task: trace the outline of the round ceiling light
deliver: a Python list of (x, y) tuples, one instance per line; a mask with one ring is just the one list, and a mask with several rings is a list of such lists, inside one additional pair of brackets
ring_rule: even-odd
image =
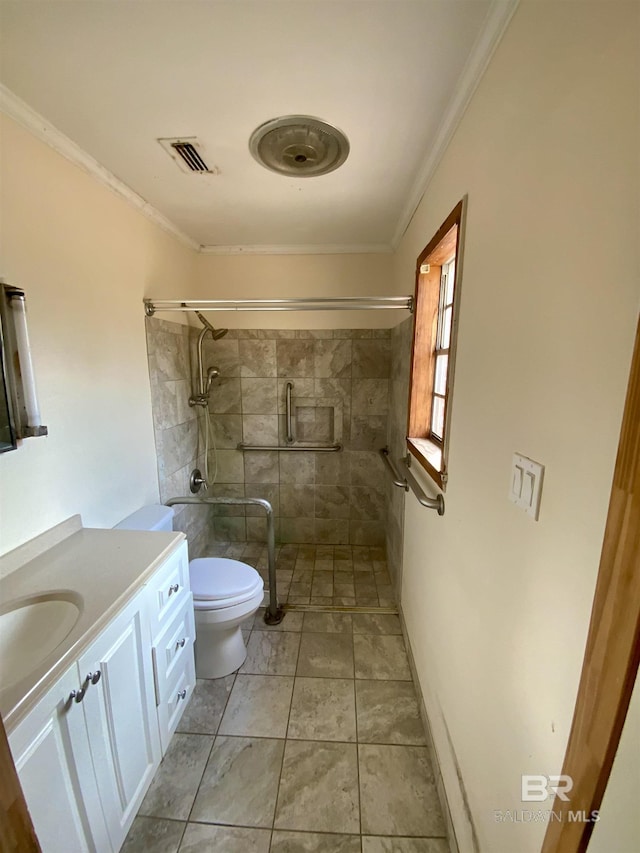
[(338, 129), (319, 119), (310, 116), (292, 115), (273, 119), (259, 126), (250, 137), (249, 148), (254, 158), (267, 169), (287, 176), (304, 177), (313, 177), (326, 174), (336, 169), (344, 163), (349, 153), (349, 142), (345, 135)]

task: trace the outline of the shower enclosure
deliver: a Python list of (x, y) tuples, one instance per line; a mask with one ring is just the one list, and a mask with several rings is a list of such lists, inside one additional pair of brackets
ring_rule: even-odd
[[(394, 607), (394, 567), (398, 565), (403, 500), (387, 472), (379, 452), (387, 443), (397, 455), (404, 440), (408, 365), (406, 340), (411, 336), (411, 317), (397, 329), (290, 329), (216, 330), (205, 321), (201, 330), (151, 317), (147, 321), (150, 375), (162, 500), (189, 493), (189, 479), (194, 468), (200, 468), (209, 484), (206, 495), (266, 499), (272, 504), (275, 521), (279, 597), (293, 604), (351, 607)], [(267, 576), (265, 515), (256, 507), (225, 505), (204, 510), (182, 507), (176, 522), (189, 535), (191, 555), (224, 554), (253, 564)], [(198, 448), (198, 432), (209, 439), (209, 453), (203, 439)]]

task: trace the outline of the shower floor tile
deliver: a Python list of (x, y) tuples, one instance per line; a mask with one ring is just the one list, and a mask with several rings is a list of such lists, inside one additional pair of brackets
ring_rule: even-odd
[[(395, 596), (383, 548), (369, 548), (361, 546), (331, 545), (286, 544), (276, 547), (276, 578), (278, 599), (282, 603), (328, 607), (332, 606), (349, 607), (386, 608), (395, 606)], [(267, 589), (269, 584), (267, 549), (263, 543), (214, 542), (209, 553), (241, 560), (257, 566)]]
[[(190, 703), (125, 842), (122, 853), (193, 853), (208, 850), (248, 853), (450, 853), (445, 830), (398, 617), (382, 612), (288, 611), (279, 626), (264, 625), (262, 608), (242, 626), (247, 636), (248, 658), (239, 671), (219, 680), (199, 680)], [(374, 549), (349, 549), (359, 566)], [(321, 560), (329, 560), (328, 546), (322, 546)], [(288, 546), (287, 559), (297, 546)]]

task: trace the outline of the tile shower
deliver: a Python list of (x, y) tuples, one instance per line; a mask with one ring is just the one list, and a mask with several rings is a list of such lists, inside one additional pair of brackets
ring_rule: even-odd
[[(210, 407), (217, 451), (217, 479), (209, 494), (268, 498), (274, 508), (278, 544), (343, 547), (351, 560), (358, 548), (360, 558), (370, 547), (379, 561), (381, 547), (388, 550), (393, 575), (397, 573), (401, 559), (402, 497), (392, 486), (377, 451), (388, 442), (396, 456), (401, 454), (405, 428), (412, 320), (408, 319), (394, 329), (280, 330), (231, 330), (221, 341), (203, 340), (203, 364), (218, 366), (221, 375), (212, 384)], [(200, 412), (189, 407), (194, 347), (199, 329), (150, 317), (146, 321), (153, 415), (162, 501), (188, 492), (191, 469), (204, 466), (197, 453)], [(266, 523), (262, 509), (247, 507), (182, 507), (175, 524), (188, 535), (193, 557), (219, 549), (220, 543), (265, 543)], [(294, 435), (298, 443), (342, 444), (342, 452), (238, 451), (237, 444), (272, 445), (286, 444), (285, 392), (287, 382), (292, 382)]]

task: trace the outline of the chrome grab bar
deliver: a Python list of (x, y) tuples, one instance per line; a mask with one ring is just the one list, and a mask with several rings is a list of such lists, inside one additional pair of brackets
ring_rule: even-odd
[(287, 444), (292, 444), (294, 440), (292, 424), (292, 396), (293, 382), (286, 382), (286, 440)]
[(434, 499), (427, 496), (418, 482), (409, 469), (410, 461), (410, 456), (402, 461), (405, 477), (403, 478), (399, 475), (389, 455), (388, 447), (384, 447), (379, 452), (393, 476), (393, 484), (407, 491), (412, 490), (419, 503), (427, 508), (435, 509), (439, 516), (443, 516), (445, 512), (444, 496), (440, 493)]
[(410, 490), (406, 479), (401, 479), (401, 478), (389, 454), (388, 448), (384, 446), (379, 452), (392, 475), (392, 481), (394, 485), (402, 488), (406, 491)]
[(303, 445), (249, 445), (241, 443), (236, 445), (238, 450), (247, 451), (296, 451), (319, 452), (338, 452), (342, 450), (342, 445), (339, 443), (328, 445), (315, 445), (311, 444)]
[(219, 505), (258, 505), (265, 509), (267, 520), (267, 541), (269, 585), (269, 603), (264, 616), (264, 621), (268, 624), (279, 624), (285, 616), (283, 608), (278, 606), (276, 586), (275, 536), (274, 514), (271, 503), (267, 499), (252, 498), (181, 496), (169, 499), (165, 502), (165, 506), (202, 504)]

